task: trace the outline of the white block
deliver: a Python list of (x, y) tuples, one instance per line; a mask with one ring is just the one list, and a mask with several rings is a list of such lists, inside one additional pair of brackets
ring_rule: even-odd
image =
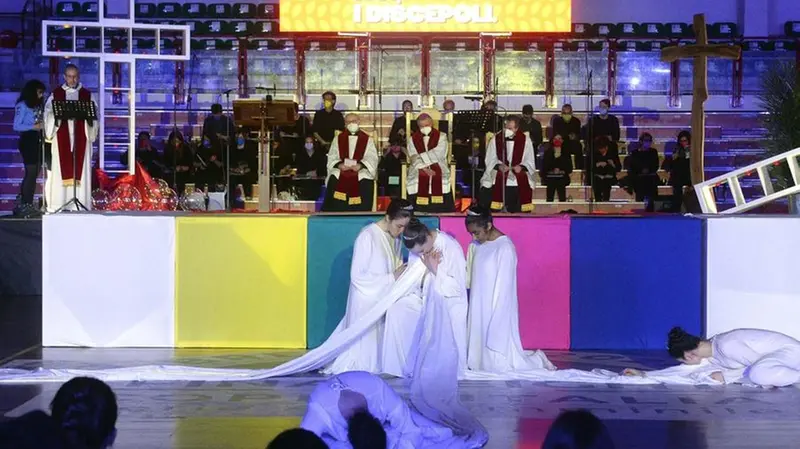
[(43, 346), (126, 347), (173, 347), (175, 330), (175, 217), (83, 213), (45, 216), (43, 222)]
[(758, 217), (738, 216), (732, 217), (708, 218), (707, 223), (707, 233), (706, 332), (708, 336), (738, 328), (759, 328), (781, 332), (800, 340), (800, 272), (797, 265), (800, 260), (800, 217)]

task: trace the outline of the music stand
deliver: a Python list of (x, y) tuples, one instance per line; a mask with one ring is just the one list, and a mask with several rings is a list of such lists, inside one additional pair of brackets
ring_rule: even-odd
[[(93, 101), (67, 100), (52, 100), (52, 107), (55, 120), (59, 123), (63, 120), (85, 120), (89, 126), (92, 126), (94, 121), (98, 119), (97, 114), (96, 106)], [(73, 195), (70, 200), (54, 212), (59, 213), (65, 211), (71, 205), (75, 205), (76, 210), (82, 210), (87, 211), (88, 209), (85, 205), (81, 203), (77, 196), (77, 185), (78, 181), (77, 164), (77, 148), (72, 148), (72, 155), (73, 181)], [(88, 155), (84, 153), (84, 158), (88, 157), (91, 158), (91, 150)], [(91, 182), (91, 179), (87, 180), (84, 179), (83, 182)], [(80, 168), (82, 173), (83, 167)]]
[(256, 129), (260, 129), (259, 146), (260, 167), (259, 182), (259, 209), (269, 212), (271, 208), (271, 181), (270, 176), (272, 131), (272, 127), (295, 125), (295, 103), (290, 101), (276, 101), (260, 99), (244, 99), (242, 100), (234, 100), (233, 104), (234, 120), (238, 123)]
[[(465, 135), (469, 136), (470, 143), (476, 136), (480, 136), (480, 140), (485, 145), (485, 137), (487, 132), (497, 132), (493, 128), (496, 121), (497, 114), (493, 111), (481, 110), (471, 110), (469, 111), (458, 111), (453, 121), (454, 134)], [(472, 178), (471, 196), (474, 201), (476, 197), (476, 185), (479, 192), (480, 186), (476, 184), (476, 171), (480, 163), (472, 166), (471, 172)], [(484, 167), (484, 170), (489, 170), (489, 167)], [(490, 151), (486, 147), (484, 151)]]

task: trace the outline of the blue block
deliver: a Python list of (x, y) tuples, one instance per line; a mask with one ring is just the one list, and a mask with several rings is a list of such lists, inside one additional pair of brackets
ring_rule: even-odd
[(704, 311), (704, 222), (699, 219), (679, 217), (629, 218), (587, 218), (573, 218), (571, 231), (571, 348), (576, 349), (666, 349), (666, 339), (669, 329), (674, 326), (681, 326), (691, 333), (701, 336)]

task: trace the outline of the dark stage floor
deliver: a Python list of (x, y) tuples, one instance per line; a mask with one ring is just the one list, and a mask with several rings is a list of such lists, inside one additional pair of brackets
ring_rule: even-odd
[[(738, 386), (719, 387), (587, 385), (577, 384), (544, 384), (511, 381), (507, 382), (462, 382), (461, 399), (490, 431), (489, 448), (538, 448), (548, 426), (562, 409), (589, 408), (608, 423), (619, 448), (659, 449), (792, 448), (800, 441), (800, 389), (764, 390)], [(305, 376), (251, 383), (211, 382), (137, 382), (112, 384), (121, 406), (117, 449), (179, 448), (184, 449), (226, 448), (258, 449), (281, 430), (297, 425), (305, 409), (305, 400), (319, 376)], [(160, 363), (214, 367), (259, 368), (272, 366), (297, 355), (298, 351), (217, 350), (35, 349), (5, 363), (5, 367), (26, 368), (105, 368)], [(631, 353), (567, 352), (552, 351), (547, 353), (559, 367), (620, 369), (627, 366), (642, 368), (660, 368), (670, 363), (664, 353), (642, 352)], [(0, 411), (3, 416), (14, 416), (47, 405), (59, 385), (45, 384), (37, 386), (0, 386)], [(389, 382), (402, 394), (406, 393), (405, 381), (393, 379)]]

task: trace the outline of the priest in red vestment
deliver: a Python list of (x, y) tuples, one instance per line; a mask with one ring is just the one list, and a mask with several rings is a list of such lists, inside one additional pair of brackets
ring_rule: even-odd
[(45, 198), (48, 212), (55, 212), (73, 198), (73, 186), (76, 186), (75, 193), (78, 200), (87, 208), (91, 208), (91, 174), (92, 144), (96, 140), (99, 127), (97, 121), (90, 123), (84, 120), (55, 120), (52, 102), (68, 100), (93, 101), (91, 92), (80, 84), (80, 75), (77, 66), (70, 64), (64, 70), (64, 84), (56, 88), (46, 102), (44, 112), (44, 128), (46, 141), (51, 142), (51, 153), (52, 157), (45, 185)]
[(417, 118), (418, 130), (414, 132), (408, 142), (408, 152), (410, 159), (406, 183), (406, 188), (409, 199), (415, 205), (415, 209), (422, 212), (453, 212), (455, 208), (451, 183), (450, 165), (448, 159), (448, 142), (446, 134), (433, 127), (433, 120), (429, 115), (423, 113)]
[(481, 180), (480, 204), (495, 211), (504, 210), (509, 213), (528, 212), (533, 211), (533, 198), (535, 163), (535, 156), (531, 140), (519, 128), (520, 121), (518, 117), (513, 116), (506, 119), (503, 132), (492, 137), (487, 146), (485, 161), (486, 170)]
[(379, 161), (378, 153), (373, 139), (359, 127), (359, 116), (353, 114), (349, 114), (345, 117), (346, 131), (334, 137), (329, 150), (327, 167), (329, 175), (327, 183), (325, 199), (322, 207), (323, 212), (372, 211), (375, 183)]

